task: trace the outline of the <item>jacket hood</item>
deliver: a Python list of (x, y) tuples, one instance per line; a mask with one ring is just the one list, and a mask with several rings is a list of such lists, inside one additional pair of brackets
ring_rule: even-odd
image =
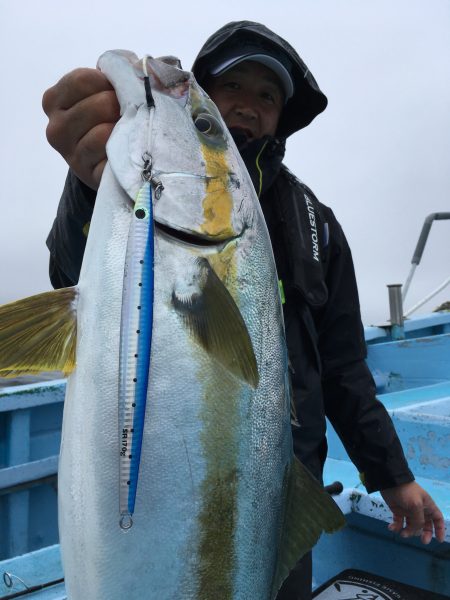
[(277, 131), (277, 137), (286, 138), (295, 132), (305, 127), (319, 114), (327, 107), (327, 98), (321, 91), (316, 81), (303, 61), (291, 45), (282, 38), (263, 25), (255, 22), (245, 21), (228, 23), (208, 38), (194, 62), (192, 70), (198, 82), (202, 85), (212, 66), (235, 47), (240, 54), (248, 44), (260, 46), (263, 51), (268, 51), (286, 67), (290, 74), (294, 84), (294, 94), (288, 101), (283, 109)]

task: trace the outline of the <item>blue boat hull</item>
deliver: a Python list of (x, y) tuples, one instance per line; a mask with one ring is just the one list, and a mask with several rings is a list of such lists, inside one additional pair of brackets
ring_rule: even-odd
[[(443, 545), (434, 541), (428, 546), (422, 546), (418, 540), (404, 540), (387, 530), (390, 513), (379, 494), (367, 495), (356, 470), (331, 426), (328, 430), (329, 457), (325, 466), (324, 478), (326, 485), (338, 480), (344, 484), (344, 492), (335, 498), (347, 517), (348, 526), (338, 534), (322, 536), (314, 551), (314, 585), (318, 586), (338, 573), (349, 568), (360, 569), (441, 594), (450, 594), (450, 313), (438, 313), (406, 321), (405, 340), (392, 340), (388, 328), (367, 328), (368, 363), (377, 384), (377, 394), (392, 416), (411, 467), (419, 482), (433, 497), (443, 511), (446, 520), (447, 536)], [(57, 528), (57, 487), (56, 482), (65, 382), (61, 380), (0, 389), (0, 599), (29, 587), (35, 589), (32, 597), (41, 600), (62, 600), (65, 596), (59, 552)], [(11, 574), (2, 579), (3, 572)]]

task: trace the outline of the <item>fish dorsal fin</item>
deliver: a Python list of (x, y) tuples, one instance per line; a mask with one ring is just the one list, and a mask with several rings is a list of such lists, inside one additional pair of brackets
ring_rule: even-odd
[(279, 545), (277, 566), (273, 582), (271, 599), (275, 598), (283, 582), (300, 558), (314, 546), (323, 532), (332, 533), (342, 528), (345, 524), (345, 519), (343, 514), (331, 497), (301, 463), (298, 459), (294, 458), (286, 478), (286, 504)]
[(195, 281), (189, 293), (184, 294), (175, 289), (172, 296), (172, 300), (175, 308), (182, 317), (187, 327), (199, 344), (231, 373), (254, 388), (258, 386), (259, 379), (258, 368), (251, 341), (246, 325), (236, 304), (230, 293), (205, 258), (196, 260), (197, 271), (192, 274)]
[(78, 295), (76, 286), (43, 293), (1, 306), (0, 311), (0, 377), (9, 377), (36, 374), (48, 371), (62, 371), (66, 376), (74, 369), (75, 363), (76, 331), (76, 306)]

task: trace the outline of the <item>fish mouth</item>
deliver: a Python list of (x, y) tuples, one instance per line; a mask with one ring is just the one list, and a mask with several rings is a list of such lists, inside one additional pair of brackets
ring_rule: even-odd
[(230, 242), (242, 236), (242, 233), (238, 235), (218, 240), (218, 239), (209, 238), (195, 233), (172, 228), (172, 227), (155, 220), (154, 223), (155, 229), (165, 237), (170, 239), (176, 242), (191, 246), (195, 246), (205, 248), (221, 248)]

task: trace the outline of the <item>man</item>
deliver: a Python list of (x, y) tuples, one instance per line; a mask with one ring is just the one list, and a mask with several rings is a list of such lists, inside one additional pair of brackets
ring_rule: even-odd
[[(283, 283), (285, 297), (284, 312), (294, 397), (299, 424), (293, 428), (295, 453), (317, 478), (321, 479), (327, 448), (325, 436), (325, 415), (329, 417), (359, 471), (368, 491), (379, 490), (395, 515), (390, 529), (406, 537), (420, 534), (423, 543), (429, 543), (434, 533), (441, 542), (445, 534), (442, 515), (428, 494), (415, 482), (388, 414), (376, 399), (374, 384), (365, 362), (366, 352), (354, 271), (350, 251), (344, 235), (331, 210), (317, 201), (313, 193), (282, 165), (286, 138), (307, 125), (326, 107), (327, 100), (304, 63), (289, 44), (262, 25), (250, 21), (227, 24), (208, 39), (193, 65), (193, 72), (217, 105), (234, 138), (248, 169), (263, 209), (271, 237), (279, 276)], [(104, 76), (97, 70), (81, 69), (68, 74), (44, 94), (43, 106), (49, 117), (48, 140), (67, 160), (70, 169), (56, 219), (47, 241), (50, 251), (50, 277), (55, 288), (77, 282), (96, 192), (106, 160), (105, 144), (119, 116), (119, 108), (114, 92)], [(311, 592), (311, 567), (309, 555), (297, 567), (280, 590), (279, 600), (307, 599)]]

